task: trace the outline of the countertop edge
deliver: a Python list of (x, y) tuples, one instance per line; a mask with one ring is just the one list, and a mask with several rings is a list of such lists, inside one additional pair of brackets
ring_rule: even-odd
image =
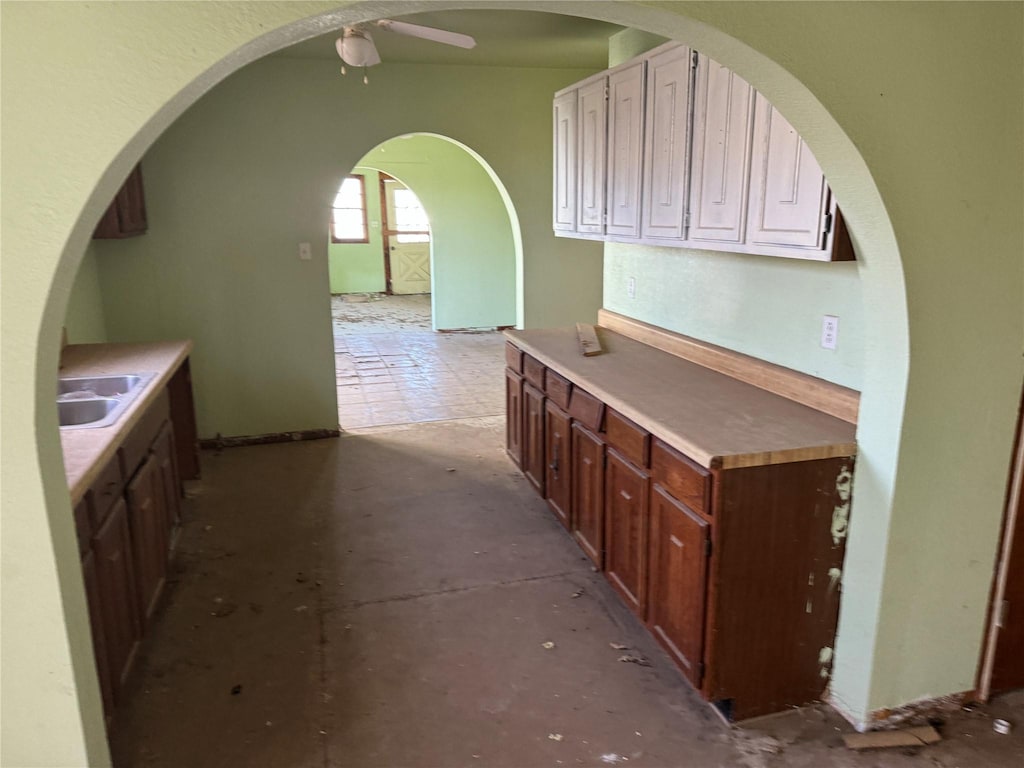
[[(72, 506), (78, 505), (102, 470), (113, 457), (125, 438), (138, 423), (142, 414), (153, 402), (192, 351), (194, 343), (189, 339), (172, 342), (158, 342), (163, 345), (177, 343), (179, 347), (171, 362), (160, 371), (154, 371), (157, 375), (148, 383), (115, 423), (109, 427), (93, 429), (91, 432), (100, 434), (106, 440), (104, 446), (92, 460), (87, 469), (76, 479), (68, 477), (70, 495)], [(65, 472), (67, 477), (67, 457), (65, 456)]]

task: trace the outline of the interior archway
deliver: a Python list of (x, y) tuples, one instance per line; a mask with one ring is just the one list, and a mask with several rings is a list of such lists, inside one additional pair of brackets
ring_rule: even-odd
[[(850, 710), (861, 715), (882, 703), (871, 689), (885, 672), (874, 668), (881, 609), (880, 596), (890, 532), (908, 383), (910, 330), (900, 254), (885, 204), (871, 170), (839, 123), (850, 115), (833, 116), (805, 84), (770, 58), (783, 58), (777, 47), (723, 10), (685, 9), (758, 44), (763, 39), (767, 55), (712, 27), (666, 10), (611, 3), (594, 5), (566, 2), (547, 5), (544, 10), (598, 17), (686, 41), (733, 68), (769, 97), (809, 142), (839, 196), (863, 262), (861, 269), (869, 339), (858, 440), (861, 448), (854, 491), (856, 501), (844, 583), (844, 604), (833, 690)], [(76, 177), (85, 180), (68, 199), (74, 201), (56, 227), (50, 218), (25, 226), (20, 245), (30, 247), (33, 233), (55, 255), (22, 289), (41, 300), (25, 305), (33, 337), (18, 346), (18, 372), (7, 374), (8, 393), (34, 403), (33, 411), (10, 418), (11, 434), (21, 439), (20, 450), (30, 457), (10, 470), (26, 470), (30, 485), (18, 500), (47, 509), (47, 520), (25, 526), (32, 545), (20, 561), (29, 579), (38, 573), (28, 559), (55, 550), (61, 591), (55, 582), (52, 556), (42, 578), (51, 588), (42, 612), (52, 618), (42, 624), (62, 639), (37, 651), (27, 646), (18, 648), (21, 658), (41, 660), (40, 669), (52, 669), (55, 659), (85, 659), (86, 652), (77, 641), (85, 630), (78, 575), (59, 557), (74, 550), (53, 413), (47, 401), (57, 358), (58, 331), (74, 272), (96, 219), (122, 178), (151, 142), (212, 84), (255, 58), (334, 26), (385, 14), (400, 14), (417, 10), (417, 3), (380, 3), (356, 5), (294, 22), (287, 14), (265, 19), (275, 31), (267, 34), (238, 22), (195, 61), (196, 70), (184, 70), (160, 83), (133, 116), (110, 126), (109, 143), (93, 158), (77, 160)], [(79, 688), (86, 692), (87, 739), (95, 750), (102, 727), (87, 691), (88, 677), (78, 676)], [(62, 617), (73, 651), (64, 648), (63, 623), (51, 617)], [(431, 5), (432, 8), (485, 6), (481, 3)], [(529, 3), (503, 2), (501, 8), (527, 8)], [(16, 604), (16, 615), (30, 609)]]

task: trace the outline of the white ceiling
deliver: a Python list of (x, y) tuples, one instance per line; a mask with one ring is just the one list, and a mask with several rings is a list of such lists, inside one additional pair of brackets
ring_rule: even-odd
[[(607, 66), (609, 36), (621, 30), (620, 26), (593, 20), (534, 11), (482, 10), (439, 11), (392, 17), (410, 22), (472, 35), (477, 41), (476, 49), (468, 50), (400, 35), (375, 28), (370, 30), (385, 67), (388, 62), (451, 64), (498, 66), (601, 69)], [(284, 49), (275, 55), (284, 57), (337, 59), (334, 42), (340, 33), (334, 32)]]

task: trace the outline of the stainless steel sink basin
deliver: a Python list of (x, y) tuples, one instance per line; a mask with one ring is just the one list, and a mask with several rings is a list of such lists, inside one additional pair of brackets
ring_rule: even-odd
[(118, 420), (130, 404), (154, 377), (153, 373), (83, 377), (67, 377), (58, 379), (57, 401), (59, 424), (62, 429), (99, 428), (110, 426)]
[(58, 401), (58, 409), (59, 423), (61, 427), (74, 426), (79, 426), (102, 420), (119, 406), (119, 400), (111, 398), (91, 398), (85, 399), (62, 401)]
[(90, 394), (95, 397), (118, 397), (128, 393), (142, 382), (142, 376), (129, 374), (127, 375), (117, 375), (89, 377), (58, 378), (58, 400), (63, 395), (83, 393)]

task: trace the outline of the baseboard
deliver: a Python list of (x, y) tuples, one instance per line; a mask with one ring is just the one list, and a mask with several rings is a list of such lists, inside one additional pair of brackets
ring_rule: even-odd
[(219, 434), (214, 438), (199, 439), (200, 448), (206, 450), (219, 450), (227, 448), (288, 442), (295, 442), (340, 437), (340, 429), (314, 429), (300, 431), (224, 437)]
[(865, 720), (859, 719), (830, 697), (824, 697), (827, 703), (859, 732), (893, 729), (912, 721), (923, 721), (936, 717), (941, 717), (960, 710), (964, 705), (978, 700), (975, 690), (971, 690), (938, 697), (922, 698), (897, 707), (876, 709), (869, 712)]

